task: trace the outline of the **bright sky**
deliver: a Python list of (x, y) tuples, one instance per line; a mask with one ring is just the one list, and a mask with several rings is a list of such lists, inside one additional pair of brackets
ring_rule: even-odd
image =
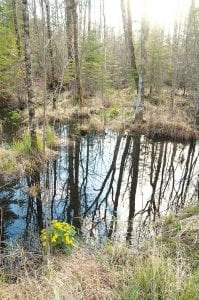
[[(148, 3), (146, 11), (151, 24), (155, 25), (156, 24), (163, 26), (167, 29), (172, 27), (176, 18), (184, 18), (188, 12), (192, 0), (146, 0)], [(120, 0), (105, 0), (107, 19), (107, 24), (114, 27), (119, 27), (121, 24), (121, 15)], [(134, 25), (140, 21), (142, 10), (144, 0), (136, 0), (132, 0), (132, 11), (133, 23)], [(195, 0), (196, 5), (199, 5), (199, 0)], [(98, 0), (94, 0), (95, 2), (100, 1)]]

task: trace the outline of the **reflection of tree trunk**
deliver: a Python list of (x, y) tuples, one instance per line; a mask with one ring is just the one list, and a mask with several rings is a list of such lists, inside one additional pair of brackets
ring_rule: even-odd
[(130, 242), (132, 236), (133, 224), (133, 220), (135, 213), (135, 202), (136, 194), (138, 179), (139, 168), (140, 150), (140, 136), (136, 136), (134, 139), (133, 149), (132, 156), (132, 165), (133, 169), (131, 185), (129, 199), (129, 211), (128, 224), (127, 235), (126, 239)]
[[(102, 195), (105, 188), (106, 184), (108, 181), (112, 173), (114, 173), (116, 169), (116, 166), (117, 158), (120, 146), (121, 141), (121, 137), (120, 135), (117, 139), (113, 156), (113, 159), (111, 165), (103, 182), (99, 193), (96, 197), (95, 199), (88, 209), (85, 211), (84, 216), (85, 217), (89, 211), (93, 208), (94, 204), (97, 207), (99, 199), (100, 199), (101, 195)], [(111, 186), (110, 187), (111, 189)]]
[(161, 200), (163, 197), (162, 192), (164, 180), (165, 171), (167, 159), (168, 147), (168, 143), (166, 142), (164, 153), (163, 160), (163, 164), (162, 168), (161, 179), (159, 193), (158, 203), (158, 207), (160, 207), (161, 201)]
[(53, 162), (53, 192), (51, 206), (51, 219), (53, 219), (53, 212), (54, 202), (57, 192), (57, 162), (56, 158)]
[(118, 179), (116, 192), (114, 202), (113, 214), (112, 218), (108, 235), (109, 239), (112, 236), (114, 224), (118, 223), (117, 222), (117, 211), (119, 199), (121, 188), (123, 175), (125, 166), (126, 158), (128, 154), (129, 149), (131, 140), (131, 137), (129, 136), (127, 136), (126, 144), (124, 150), (122, 157), (120, 166), (120, 170)]
[(162, 142), (161, 142), (159, 154), (157, 165), (156, 171), (155, 174), (154, 181), (151, 183), (152, 187), (152, 192), (151, 199), (150, 201), (153, 208), (154, 218), (154, 220), (157, 212), (157, 209), (155, 201), (155, 196), (157, 184), (159, 177), (160, 172), (162, 163), (163, 151), (164, 147), (164, 143)]
[(40, 174), (38, 171), (34, 171), (34, 172), (31, 177), (27, 177), (27, 183), (30, 190), (32, 189), (31, 194), (33, 190), (34, 194), (35, 192), (35, 196), (33, 196), (30, 194), (28, 198), (29, 199), (28, 204), (27, 210), (26, 223), (25, 238), (27, 238), (29, 230), (29, 225), (31, 224), (31, 220), (33, 216), (34, 212), (34, 199), (36, 203), (36, 216), (39, 233), (40, 235), (42, 228), (43, 230), (43, 213), (41, 195), (40, 178)]
[[(180, 193), (178, 194), (177, 209), (183, 207), (186, 197), (186, 193), (188, 189), (190, 183), (192, 168), (192, 164), (195, 152), (195, 143), (191, 143), (189, 147), (187, 158), (185, 165), (184, 173), (182, 177), (181, 182), (183, 184), (180, 184), (179, 189)], [(181, 203), (178, 202), (181, 200)], [(181, 190), (180, 192), (180, 188), (181, 186)]]
[(80, 215), (80, 209), (79, 188), (79, 163), (80, 145), (80, 141), (78, 137), (75, 141), (71, 141), (71, 142), (68, 148), (68, 153), (69, 167), (68, 171), (69, 175), (69, 183), (70, 199), (70, 203), (67, 212), (67, 219), (69, 223), (73, 223), (74, 226), (79, 229), (81, 228)]

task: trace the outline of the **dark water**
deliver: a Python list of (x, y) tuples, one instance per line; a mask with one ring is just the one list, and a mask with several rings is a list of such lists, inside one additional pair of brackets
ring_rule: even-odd
[[(145, 234), (150, 230), (148, 224), (159, 219), (159, 217), (169, 212), (176, 212), (186, 204), (194, 199), (198, 202), (199, 147), (199, 143), (184, 145), (165, 141), (155, 142), (143, 136), (122, 136), (112, 131), (102, 135), (79, 137), (72, 134), (72, 129), (67, 126), (60, 126), (58, 130), (61, 137), (61, 145), (59, 153), (56, 159), (48, 164), (45, 169), (25, 178), (21, 178), (11, 183), (0, 181), (0, 206), (3, 211), (3, 240), (14, 239), (29, 240), (39, 233), (48, 218), (63, 220), (75, 225), (81, 233), (101, 240), (107, 237), (129, 239), (137, 238), (141, 232)], [(44, 194), (44, 183), (47, 189)]]

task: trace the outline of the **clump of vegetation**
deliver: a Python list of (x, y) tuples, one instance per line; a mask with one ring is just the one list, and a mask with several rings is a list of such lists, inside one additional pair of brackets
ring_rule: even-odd
[(53, 252), (54, 252), (58, 251), (67, 254), (69, 254), (72, 250), (74, 246), (75, 240), (76, 230), (75, 232), (75, 227), (66, 222), (60, 222), (56, 220), (52, 220), (51, 225), (51, 227), (47, 229), (43, 229), (42, 232), (41, 236), (42, 244), (44, 248), (44, 251), (49, 245)]
[(104, 118), (106, 119), (107, 118), (114, 119), (118, 116), (120, 112), (118, 106), (116, 104), (112, 104), (109, 108), (102, 108), (100, 112), (100, 116), (104, 119)]
[(5, 174), (9, 174), (16, 170), (17, 165), (16, 154), (15, 152), (1, 148), (0, 151), (0, 173)]
[(11, 149), (15, 151), (20, 155), (32, 155), (35, 150), (40, 151), (42, 150), (42, 137), (39, 135), (37, 135), (37, 149), (33, 149), (31, 141), (31, 138), (27, 130), (23, 135), (21, 139), (17, 140), (14, 140), (11, 146)]
[(19, 112), (17, 111), (11, 111), (11, 113), (10, 111), (8, 115), (9, 117), (9, 122), (13, 125), (18, 125), (21, 120), (21, 116)]
[(48, 125), (46, 128), (46, 140), (47, 146), (51, 147), (55, 147), (57, 144), (57, 139), (54, 129), (50, 126)]

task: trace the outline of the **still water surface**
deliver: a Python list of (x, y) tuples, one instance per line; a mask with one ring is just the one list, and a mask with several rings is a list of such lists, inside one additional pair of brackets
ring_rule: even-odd
[[(61, 145), (56, 159), (48, 164), (46, 168), (40, 172), (36, 172), (31, 176), (23, 177), (10, 183), (0, 181), (0, 205), (3, 209), (3, 240), (20, 239), (21, 241), (30, 240), (33, 236), (37, 235), (45, 224), (47, 218), (63, 220), (75, 225), (80, 233), (102, 240), (107, 237), (112, 238), (121, 238), (131, 240), (140, 236), (140, 228), (142, 228), (142, 235), (147, 234), (150, 224), (171, 211), (175, 213), (187, 203), (198, 198), (199, 150), (199, 142), (184, 145), (177, 143), (172, 143), (167, 141), (155, 142), (143, 136), (120, 135), (108, 130), (106, 134), (80, 137), (72, 133), (72, 127), (59, 125), (58, 131), (61, 137)], [(47, 188), (44, 194), (44, 183)]]

